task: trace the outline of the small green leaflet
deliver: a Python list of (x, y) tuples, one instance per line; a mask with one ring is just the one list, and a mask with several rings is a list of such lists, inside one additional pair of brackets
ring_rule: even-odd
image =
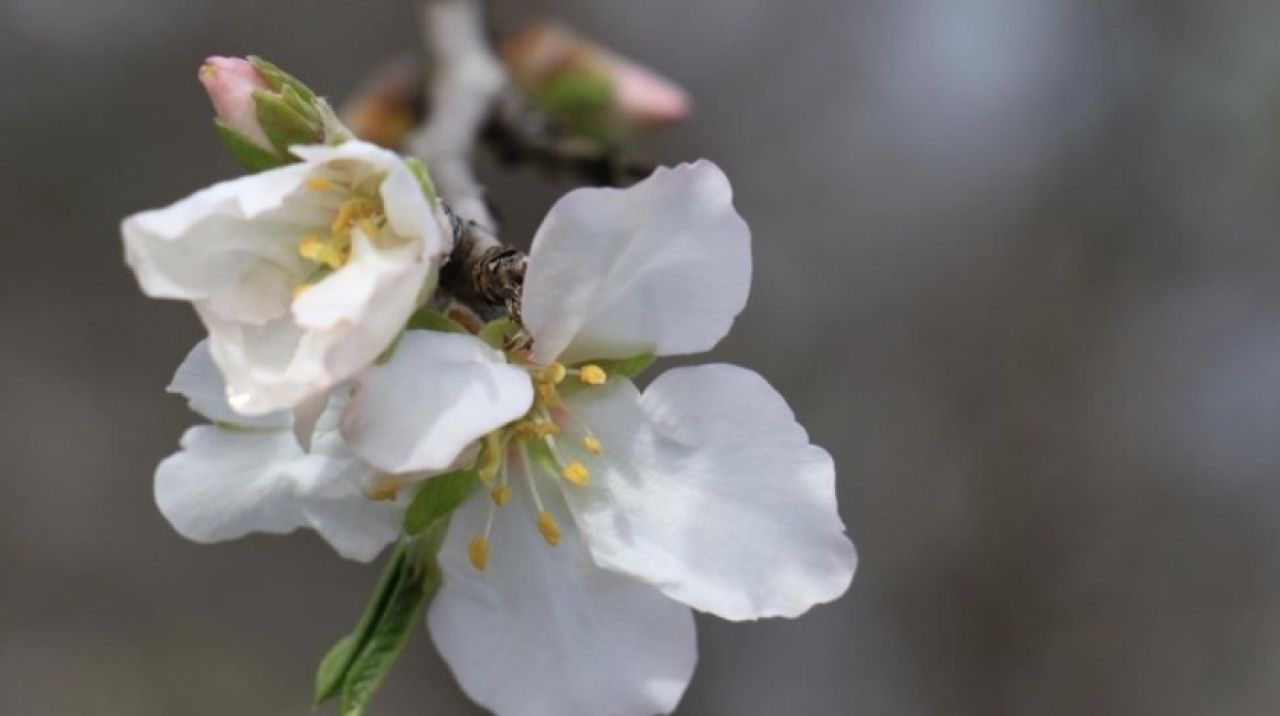
[(430, 533), (414, 547), (409, 548), (409, 556), (385, 609), (364, 646), (352, 662), (346, 674), (341, 693), (341, 716), (361, 716), (373, 695), (383, 682), (407, 643), (426, 603), (443, 581), (435, 558), (447, 524), (446, 519), (435, 522)]
[(407, 535), (415, 536), (423, 532), (428, 526), (452, 513), (467, 497), (478, 482), (478, 469), (474, 466), (469, 468), (431, 477), (424, 481), (406, 511), (404, 519), (404, 530)]
[(396, 547), (370, 602), (355, 631), (339, 640), (323, 659), (317, 673), (315, 704), (319, 704), (339, 695), (341, 716), (361, 716), (405, 646), (424, 606), (441, 583), (441, 575), (435, 558), (447, 528), (448, 517), (433, 522), (420, 537), (405, 538)]
[(341, 687), (348, 671), (358, 652), (366, 645), (375, 626), (380, 621), (403, 570), (405, 559), (405, 544), (397, 545), (391, 556), (363, 614), (354, 631), (340, 640), (323, 658), (317, 673), (314, 702), (317, 706), (335, 695)]

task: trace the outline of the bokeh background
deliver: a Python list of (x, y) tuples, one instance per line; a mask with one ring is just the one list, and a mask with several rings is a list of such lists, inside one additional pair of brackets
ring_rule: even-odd
[[(798, 620), (736, 625), (700, 619), (701, 663), (680, 714), (1278, 714), (1280, 709), (1280, 87), (1280, 3), (1244, 0), (831, 0), (541, 1), (492, 3), (497, 28), (510, 31), (529, 18), (554, 15), (682, 81), (698, 101), (697, 118), (642, 145), (665, 163), (707, 156), (726, 167), (755, 236), (753, 301), (713, 358), (754, 366), (787, 395), (813, 437), (837, 457), (842, 512), (863, 559), (849, 595)], [(0, 410), (0, 713), (40, 715), (306, 714), (316, 659), (358, 616), (376, 569), (338, 560), (310, 533), (202, 547), (179, 539), (152, 506), (150, 473), (195, 417), (162, 389), (201, 329), (187, 306), (144, 300), (122, 262), (116, 222), (126, 213), (167, 203), (235, 170), (213, 136), (195, 70), (207, 53), (265, 54), (336, 99), (350, 93), (373, 66), (418, 44), (410, 1), (268, 3), (252, 0), (0, 0)], [(375, 703), (374, 714), (475, 714), (421, 634)], [(483, 165), (513, 241), (527, 241), (541, 214), (567, 185)]]

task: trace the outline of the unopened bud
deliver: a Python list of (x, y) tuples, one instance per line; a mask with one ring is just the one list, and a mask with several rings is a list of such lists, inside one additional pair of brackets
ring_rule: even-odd
[(297, 161), (288, 151), (293, 145), (338, 144), (351, 136), (325, 101), (300, 82), (270, 63), (257, 57), (243, 58), (210, 57), (201, 68), (199, 76), (214, 106), (219, 134), (230, 151), (241, 164), (254, 172)]
[(517, 84), (544, 109), (563, 121), (572, 130), (599, 139), (614, 140), (636, 129), (647, 129), (678, 122), (691, 114), (691, 102), (684, 90), (670, 80), (579, 35), (560, 24), (541, 22), (532, 25), (508, 39), (503, 45), (502, 55)]
[(254, 91), (270, 89), (266, 80), (250, 62), (244, 59), (214, 56), (207, 59), (200, 69), (198, 75), (209, 96), (221, 125), (240, 134), (262, 149), (273, 152), (274, 148), (258, 120)]

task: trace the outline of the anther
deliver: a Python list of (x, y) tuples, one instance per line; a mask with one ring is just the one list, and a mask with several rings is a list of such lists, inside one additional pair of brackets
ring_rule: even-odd
[(546, 511), (541, 511), (538, 516), (537, 527), (546, 542), (553, 547), (558, 545), (562, 536), (557, 523), (553, 517)]
[(496, 486), (489, 492), (493, 503), (499, 506), (505, 505), (510, 499), (512, 495), (512, 488), (508, 485), (502, 485)]
[(375, 484), (368, 490), (367, 494), (370, 499), (376, 501), (392, 501), (397, 498), (400, 487), (398, 483), (392, 480), (384, 480)]
[(567, 480), (579, 486), (585, 486), (590, 481), (590, 474), (588, 469), (580, 462), (575, 461), (564, 466), (562, 470), (562, 476)]
[(478, 570), (483, 570), (486, 568), (489, 555), (489, 546), (486, 538), (482, 535), (478, 535), (471, 540), (468, 550), (469, 558), (473, 566)]
[(330, 179), (322, 177), (314, 177), (307, 180), (306, 184), (309, 189), (316, 192), (327, 192), (332, 189), (332, 182)]
[(595, 386), (604, 385), (607, 380), (607, 373), (600, 366), (593, 364), (587, 364), (580, 367), (578, 376), (581, 381), (587, 384)]
[(298, 253), (304, 258), (318, 262), (325, 251), (325, 243), (321, 238), (315, 235), (308, 235), (298, 244)]
[(583, 437), (583, 445), (587, 451), (594, 455), (598, 455), (602, 454), (604, 450), (601, 441), (594, 435), (589, 434)]
[(539, 371), (538, 376), (541, 380), (554, 384), (558, 384), (563, 381), (567, 374), (567, 370), (565, 366), (558, 362), (552, 362)]

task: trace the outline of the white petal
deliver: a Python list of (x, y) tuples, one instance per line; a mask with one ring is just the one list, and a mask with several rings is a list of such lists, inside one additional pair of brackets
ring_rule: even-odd
[(426, 331), (406, 331), (390, 360), (384, 365), (371, 367), (356, 378), (356, 390), (343, 418), (343, 433), (353, 450), (368, 462), (388, 472), (401, 473), (422, 470), (441, 470), (449, 467), (468, 444), (524, 414), (532, 404), (533, 394), (529, 373), (507, 364), (503, 355), (473, 336)]
[(384, 547), (398, 538), (410, 491), (403, 491), (396, 501), (374, 500), (365, 495), (366, 487), (377, 480), (377, 473), (372, 467), (362, 462), (344, 444), (335, 430), (317, 437), (311, 454), (301, 460), (292, 472), (301, 496), (300, 510), (308, 526), (315, 530), (343, 557), (364, 562), (372, 560)]
[(285, 207), (287, 197), (300, 189), (311, 168), (300, 163), (213, 185), (165, 208), (134, 214), (122, 223), (127, 262), (134, 271), (144, 292), (153, 297), (205, 301), (240, 319), (261, 321), (281, 312), (288, 304), (288, 288), (281, 292), (295, 274), (300, 278), (307, 270), (294, 248), (305, 230), (299, 226), (307, 217)]
[(209, 332), (210, 354), (227, 382), (228, 401), (235, 411), (244, 414), (258, 414), (291, 409), (348, 377), (330, 374), (325, 360), (328, 344), (320, 333), (304, 331), (288, 316), (260, 325), (223, 319), (216, 311), (197, 301), (195, 308)]
[(292, 417), (292, 430), (299, 445), (304, 452), (310, 452), (317, 425), (329, 404), (331, 395), (330, 391), (323, 391), (302, 401), (294, 410)]
[(229, 430), (214, 426), (198, 426), (187, 431), (182, 440), (182, 450), (161, 462), (156, 474), (155, 497), (160, 510), (180, 534), (195, 541), (207, 543), (235, 539), (254, 532), (284, 534), (301, 527), (312, 527), (344, 557), (368, 562), (397, 535), (404, 504), (372, 501), (359, 488), (371, 469), (329, 442), (314, 455), (302, 455), (290, 430)]
[(226, 387), (221, 373), (211, 358), (208, 340), (202, 340), (189, 353), (177, 370), (166, 391), (182, 395), (187, 398), (189, 407), (211, 421), (251, 428), (283, 428), (289, 426), (290, 418), (287, 413), (280, 412), (254, 416), (243, 415), (234, 411), (228, 402)]
[(365, 142), (352, 141), (336, 146), (313, 145), (293, 147), (292, 152), (308, 162), (323, 163), (340, 161), (367, 165), (385, 175), (380, 188), (380, 194), (389, 224), (397, 235), (407, 237), (421, 237), (423, 255), (429, 257), (439, 256), (446, 249), (446, 238), (435, 213), (416, 178), (398, 154)]
[(564, 491), (597, 563), (652, 583), (668, 595), (697, 609), (735, 620), (798, 615), (817, 604), (834, 600), (846, 591), (856, 567), (856, 554), (837, 512), (833, 461), (823, 449), (812, 445), (785, 402), (758, 374), (735, 366), (709, 365), (668, 371), (656, 379), (640, 397), (628, 381), (616, 378), (603, 390), (586, 390), (570, 398), (570, 405), (603, 442), (605, 453), (583, 461), (594, 468), (590, 486)]
[(534, 338), (533, 359), (542, 363), (560, 356), (567, 362), (596, 358), (620, 358), (651, 350), (660, 355), (693, 353), (711, 349), (728, 331), (733, 320), (745, 305), (751, 277), (750, 231), (734, 209), (729, 181), (715, 164), (705, 161), (662, 169), (628, 189), (592, 188), (575, 190), (556, 202), (534, 237), (524, 284), (523, 319)]
[[(440, 557), (445, 581), (429, 609), (428, 622), (434, 642), (469, 697), (501, 716), (640, 716), (673, 711), (691, 677), (697, 656), (694, 624), (688, 608), (670, 600), (651, 587), (593, 566), (580, 542), (580, 536), (568, 519), (559, 520), (564, 540), (555, 549), (542, 542), (534, 523), (535, 507), (522, 490), (498, 512), (491, 535), (488, 566), (482, 573), (469, 564), (468, 542), (483, 530), (490, 502), (482, 497), (468, 502), (454, 514)], [(553, 492), (549, 509), (563, 509)]]
[[(337, 147), (295, 147), (305, 162), (211, 187), (168, 208), (132, 216), (123, 225), (128, 260), (149, 294), (192, 301), (210, 333), (212, 357), (227, 380), (230, 403), (238, 413), (254, 415), (296, 407), (369, 365), (395, 338), (430, 286), (444, 247), (443, 231), (409, 168), (394, 153), (354, 140)], [(388, 221), (377, 238), (357, 232), (352, 259), (295, 299), (295, 289), (311, 280), (317, 265), (299, 256), (298, 243), (307, 235), (326, 232), (350, 188), (317, 191), (308, 187), (308, 177), (335, 180), (334, 187), (378, 187)]]
[(238, 538), (252, 532), (284, 534), (300, 526), (300, 518), (287, 472), (293, 461), (301, 454), (290, 431), (229, 430), (213, 426), (198, 426), (187, 431), (181, 440), (182, 450), (161, 462), (156, 472), (155, 497), (160, 510), (181, 535), (198, 542), (215, 542)]

